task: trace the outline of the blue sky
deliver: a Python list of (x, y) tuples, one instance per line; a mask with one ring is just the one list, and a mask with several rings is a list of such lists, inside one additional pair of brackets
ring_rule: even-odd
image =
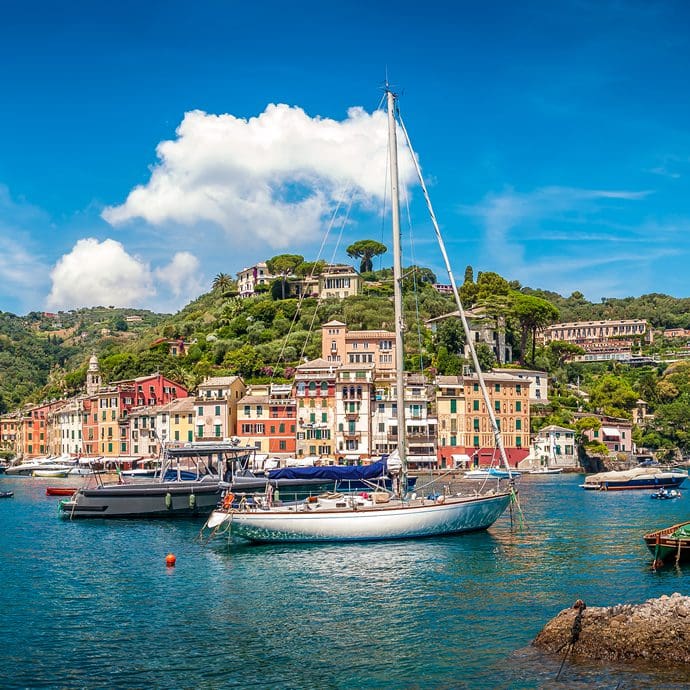
[[(683, 2), (612, 1), (508, 2), (346, 3), (118, 2), (27, 2), (4, 7), (0, 31), (0, 309), (17, 313), (106, 303), (173, 311), (208, 289), (213, 277), (288, 250), (316, 259), (325, 231), (332, 225), (322, 256), (344, 261), (347, 244), (368, 237), (391, 244), (381, 219), (385, 161), (378, 108), (385, 71), (401, 94), (400, 107), (425, 175), (457, 275), (468, 265), (566, 295), (579, 289), (591, 300), (656, 292), (688, 297), (685, 271), (690, 259), (690, 92), (688, 84), (690, 6)], [(442, 271), (420, 195), (404, 163), (414, 238), (414, 261)], [(332, 222), (331, 213), (341, 199), (349, 214)]]

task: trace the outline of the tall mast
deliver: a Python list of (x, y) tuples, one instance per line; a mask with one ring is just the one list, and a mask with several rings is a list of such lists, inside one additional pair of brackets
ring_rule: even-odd
[(389, 136), (389, 148), (391, 187), (391, 197), (393, 253), (394, 303), (396, 323), (395, 335), (396, 349), (396, 386), (398, 441), (397, 446), (402, 466), (400, 492), (403, 497), (407, 491), (407, 459), (406, 440), (404, 362), (404, 354), (403, 337), (404, 325), (402, 301), (402, 271), (400, 217), (399, 204), (397, 146), (395, 112), (395, 103), (396, 97), (390, 89), (386, 87)]

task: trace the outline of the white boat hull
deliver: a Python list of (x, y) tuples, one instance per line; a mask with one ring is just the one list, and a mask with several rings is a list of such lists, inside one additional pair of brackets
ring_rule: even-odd
[(229, 524), (232, 535), (257, 543), (274, 542), (297, 542), (386, 540), (437, 536), (482, 530), (491, 526), (505, 510), (510, 501), (510, 493), (501, 493), (488, 496), (461, 498), (449, 498), (443, 503), (416, 501), (412, 504), (347, 510), (324, 510), (304, 511), (271, 509), (234, 512), (214, 511), (206, 525), (210, 528), (217, 528), (224, 523)]

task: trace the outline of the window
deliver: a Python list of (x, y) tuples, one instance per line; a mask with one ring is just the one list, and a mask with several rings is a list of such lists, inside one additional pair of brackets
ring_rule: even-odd
[(279, 440), (279, 448), (282, 452), (283, 451), (287, 449), (287, 443), (285, 440), (281, 440), (280, 442)]
[(500, 401), (495, 401), (494, 406), (494, 408), (496, 412), (500, 412), (501, 410), (501, 405)]
[(457, 400), (454, 398), (450, 400), (450, 412), (452, 413), (456, 413), (457, 411)]
[(203, 437), (203, 433), (204, 429), (203, 425), (198, 425), (197, 428), (197, 436), (198, 438)]
[(473, 439), (473, 443), (474, 447), (478, 448), (480, 444), (479, 443), (479, 436), (474, 436)]
[(478, 392), (479, 390), (479, 385), (478, 383), (474, 383), (473, 388), (474, 392)]
[(475, 431), (479, 431), (480, 426), (480, 422), (478, 418), (474, 418), (473, 423), (473, 427)]
[(215, 425), (214, 428), (215, 435), (216, 437), (220, 437), (221, 435), (221, 425)]
[(495, 392), (500, 392), (501, 388), (500, 389), (500, 384), (496, 383), (495, 386)]
[(479, 411), (479, 401), (480, 400), (476, 399), (474, 400), (473, 401), (473, 410), (475, 411)]
[(179, 430), (175, 430), (174, 433), (174, 439), (175, 441), (179, 441), (180, 439), (180, 434)]
[(522, 446), (522, 440), (520, 436), (517, 436), (516, 439), (516, 447), (519, 448)]
[(257, 405), (256, 408), (256, 413), (257, 417), (259, 417), (263, 415), (263, 409), (262, 405)]
[(523, 420), (517, 419), (515, 424), (517, 425), (515, 427), (517, 431), (522, 429), (521, 422)]
[(126, 442), (122, 442), (121, 445), (121, 451), (122, 453), (126, 453), (127, 449), (127, 445)]
[(215, 414), (216, 416), (220, 416), (220, 405), (216, 405), (218, 406), (215, 406)]
[(285, 425), (284, 423), (280, 423), (279, 426), (279, 433), (284, 433), (285, 431)]
[[(193, 432), (192, 430), (188, 430), (187, 439), (190, 442), (194, 441), (193, 440)], [(203, 428), (202, 429), (203, 431)]]
[(517, 395), (521, 395), (521, 384), (516, 384), (516, 393)]
[(516, 401), (515, 406), (516, 413), (517, 412), (521, 412), (521, 401)]

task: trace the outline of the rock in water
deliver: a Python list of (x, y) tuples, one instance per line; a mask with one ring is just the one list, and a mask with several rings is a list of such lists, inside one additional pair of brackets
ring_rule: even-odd
[[(579, 606), (563, 610), (545, 626), (533, 641), (533, 645), (549, 653), (565, 655), (569, 649), (569, 657), (575, 658), (622, 662), (629, 661), (663, 662), (665, 666), (682, 664), (690, 665), (690, 598), (676, 593), (636, 605), (618, 605), (611, 607), (586, 607), (581, 611)], [(580, 634), (573, 635), (574, 630)]]

